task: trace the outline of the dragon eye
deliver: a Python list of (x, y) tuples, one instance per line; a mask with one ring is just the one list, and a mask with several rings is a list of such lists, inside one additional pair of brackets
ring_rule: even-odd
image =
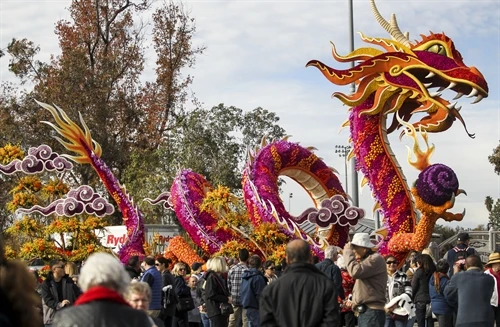
[(444, 46), (440, 44), (435, 44), (426, 49), (428, 50), (427, 51), (435, 53), (441, 55), (445, 55), (446, 57), (446, 50)]

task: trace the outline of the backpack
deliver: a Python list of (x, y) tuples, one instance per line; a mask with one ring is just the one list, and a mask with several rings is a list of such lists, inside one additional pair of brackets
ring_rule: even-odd
[(456, 262), (460, 260), (465, 260), (470, 253), (469, 252), (469, 247), (464, 248), (462, 249), (456, 246), (453, 249), (455, 253), (455, 257), (454, 262)]

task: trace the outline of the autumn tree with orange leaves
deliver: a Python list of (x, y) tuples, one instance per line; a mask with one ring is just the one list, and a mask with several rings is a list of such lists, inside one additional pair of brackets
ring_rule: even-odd
[[(166, 2), (152, 12), (150, 0), (132, 1), (128, 0), (82, 0), (72, 2), (69, 8), (71, 20), (57, 22), (55, 32), (59, 38), (60, 54), (54, 54), (49, 62), (41, 62), (36, 59), (40, 50), (39, 46), (26, 39), (15, 39), (10, 42), (6, 52), (9, 58), (9, 68), (18, 78), (20, 82), (35, 85), (31, 91), (3, 83), (0, 98), (0, 128), (3, 132), (4, 142), (22, 142), (23, 147), (37, 146), (41, 140), (59, 152), (67, 151), (48, 136), (55, 132), (38, 122), (50, 119), (49, 114), (37, 106), (32, 99), (60, 105), (71, 118), (77, 121), (79, 111), (92, 132), (92, 136), (103, 148), (103, 159), (113, 171), (119, 180), (133, 190), (135, 178), (134, 174), (122, 175), (133, 155), (144, 160), (142, 167), (146, 173), (159, 160), (154, 153), (159, 146), (165, 145), (168, 130), (179, 123), (186, 113), (185, 105), (191, 100), (197, 102), (188, 89), (194, 77), (184, 74), (184, 69), (193, 67), (197, 56), (206, 48), (194, 46), (192, 40), (196, 31), (194, 19), (189, 17), (182, 4)], [(141, 83), (140, 76), (144, 73), (145, 51), (148, 38), (152, 39), (153, 47), (157, 55), (155, 79)], [(98, 178), (89, 165), (77, 165), (73, 176), (79, 184), (87, 184), (102, 191)], [(143, 22), (152, 17), (152, 34), (148, 36), (146, 26)], [(122, 222), (117, 214), (112, 223)]]

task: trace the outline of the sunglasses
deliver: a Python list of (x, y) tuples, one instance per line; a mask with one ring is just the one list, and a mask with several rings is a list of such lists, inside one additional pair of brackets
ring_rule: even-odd
[(158, 263), (155, 263), (155, 266), (160, 266), (162, 264)]
[(187, 269), (184, 268), (180, 268), (177, 270), (181, 271), (185, 271)]
[(398, 264), (398, 262), (396, 261), (387, 261), (386, 263), (387, 265), (394, 264)]

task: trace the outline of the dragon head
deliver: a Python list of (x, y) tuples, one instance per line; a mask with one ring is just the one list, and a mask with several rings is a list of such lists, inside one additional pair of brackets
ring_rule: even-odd
[[(413, 123), (413, 126), (427, 132), (440, 132), (449, 129), (457, 118), (461, 121), (470, 137), (475, 135), (468, 132), (456, 102), (451, 102), (442, 97), (442, 91), (450, 90), (456, 93), (452, 101), (464, 96), (475, 97), (472, 103), (476, 103), (488, 96), (488, 86), (482, 74), (474, 67), (469, 67), (464, 64), (460, 52), (456, 49), (452, 40), (443, 33), (423, 36), (421, 41), (410, 42), (407, 34), (402, 33), (397, 23), (395, 15), (392, 15), (390, 22), (386, 21), (377, 10), (374, 0), (370, 0), (376, 20), (390, 33), (394, 40), (381, 38), (370, 38), (360, 33), (364, 42), (380, 46), (387, 51), (367, 47), (357, 49), (346, 56), (339, 55), (333, 46), (332, 55), (338, 62), (360, 62), (350, 69), (344, 70), (334, 69), (317, 60), (311, 60), (306, 66), (316, 66), (330, 82), (339, 85), (358, 83), (357, 91), (349, 96), (339, 92), (332, 94), (350, 107), (358, 106), (366, 101), (369, 105), (365, 104), (359, 113), (372, 115), (381, 113), (385, 116), (396, 112), (406, 123), (418, 112), (426, 115), (417, 122)], [(402, 125), (394, 118), (386, 133), (391, 133)]]

